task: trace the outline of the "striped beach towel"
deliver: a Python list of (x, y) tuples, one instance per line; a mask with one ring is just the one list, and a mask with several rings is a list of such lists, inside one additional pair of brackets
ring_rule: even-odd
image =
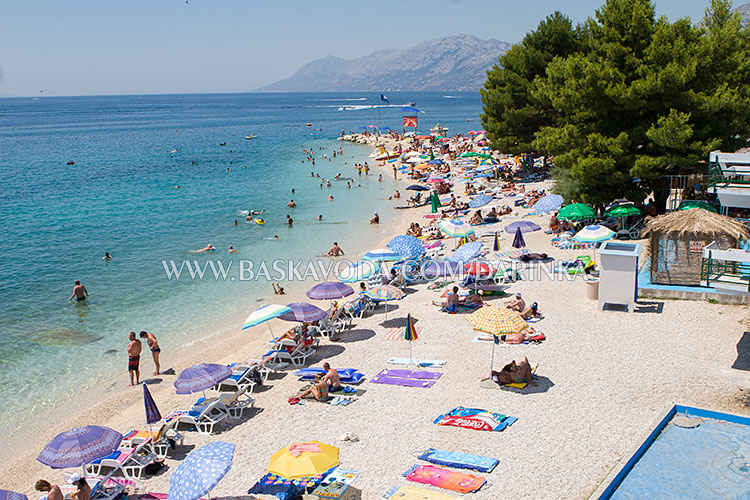
[[(404, 327), (395, 327), (385, 333), (382, 337), (382, 341), (394, 341), (403, 339), (404, 331)], [(420, 326), (416, 326), (417, 335), (421, 333), (422, 327)]]

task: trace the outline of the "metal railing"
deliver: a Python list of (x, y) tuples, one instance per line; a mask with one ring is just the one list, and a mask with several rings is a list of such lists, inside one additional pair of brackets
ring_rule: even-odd
[(717, 284), (730, 285), (734, 287), (744, 287), (750, 294), (750, 266), (746, 263), (714, 259), (709, 251), (708, 257), (703, 257), (701, 263), (701, 283), (705, 282), (707, 287)]

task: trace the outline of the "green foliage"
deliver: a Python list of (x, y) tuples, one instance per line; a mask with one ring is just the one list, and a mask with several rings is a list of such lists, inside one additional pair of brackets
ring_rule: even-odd
[(701, 26), (693, 25), (688, 18), (670, 22), (665, 18), (656, 18), (653, 4), (648, 0), (608, 0), (581, 26), (574, 28), (560, 12), (549, 17), (500, 60), (500, 65), (490, 70), (482, 95), (484, 107), (483, 122), (494, 147), (512, 153), (534, 150), (555, 155), (556, 191), (571, 199), (599, 205), (624, 196), (636, 202), (661, 188), (663, 174), (704, 161), (711, 149), (733, 150), (746, 146), (750, 130), (750, 32), (741, 28), (739, 15), (732, 14), (729, 0), (712, 0)]

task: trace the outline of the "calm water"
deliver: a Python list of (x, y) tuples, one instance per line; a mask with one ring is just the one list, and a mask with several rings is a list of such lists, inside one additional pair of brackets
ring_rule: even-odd
[[(0, 274), (0, 401), (0, 430), (9, 422), (8, 411), (23, 415), (58, 403), (73, 385), (79, 388), (116, 370), (124, 373), (126, 332), (143, 329), (156, 332), (165, 351), (214, 332), (217, 318), (239, 311), (250, 312), (271, 288), (267, 281), (167, 280), (162, 260), (225, 261), (305, 258), (326, 250), (335, 238), (347, 250), (378, 239), (384, 230), (366, 223), (375, 209), (385, 223), (394, 215), (387, 197), (394, 191), (394, 181), (385, 170), (384, 183), (377, 183), (378, 168), (359, 180), (352, 166), (371, 151), (367, 148), (334, 140), (343, 129), (356, 131), (369, 124), (401, 128), (401, 108), (341, 110), (337, 107), (379, 104), (378, 94), (296, 94), (170, 95), (0, 99)], [(426, 113), (419, 116), (423, 131), (439, 121), (454, 133), (479, 128), (479, 94), (396, 93), (388, 95), (393, 104), (413, 102)], [(345, 181), (321, 191), (318, 180), (309, 178), (311, 170), (331, 179), (338, 171), (362, 184), (347, 191)], [(68, 301), (74, 280), (79, 278), (92, 295), (88, 305), (75, 305)], [(329, 155), (341, 145), (345, 153), (329, 162), (318, 158), (315, 166), (304, 162), (303, 146)], [(247, 224), (239, 211), (266, 208), (266, 225)], [(210, 243), (219, 249), (209, 257), (186, 253)], [(282, 224), (289, 212), (296, 222), (291, 229)], [(299, 207), (291, 211), (285, 205), (293, 196)], [(114, 257), (109, 264), (101, 258), (107, 251)], [(238, 253), (227, 255), (228, 245), (238, 247)], [(258, 134), (258, 139), (246, 140), (248, 134)], [(142, 370), (151, 371), (149, 358)], [(322, 213), (323, 225), (314, 219)]]

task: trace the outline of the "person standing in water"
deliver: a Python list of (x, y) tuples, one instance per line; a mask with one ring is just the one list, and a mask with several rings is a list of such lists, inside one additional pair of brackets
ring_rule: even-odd
[(155, 365), (155, 371), (152, 375), (159, 375), (160, 371), (160, 354), (161, 350), (158, 341), (153, 333), (141, 331), (139, 335), (141, 339), (145, 338), (148, 345), (152, 353), (153, 360)]
[(105, 252), (105, 255), (101, 258), (103, 259), (108, 263), (110, 262), (112, 258), (108, 252)]
[(130, 341), (127, 348), (128, 356), (128, 371), (130, 379), (130, 386), (138, 385), (140, 382), (139, 378), (140, 376), (139, 366), (142, 347), (141, 341), (136, 338), (135, 332), (129, 332), (129, 339)]
[(88, 299), (88, 292), (86, 288), (81, 284), (79, 280), (76, 280), (74, 286), (73, 290), (73, 294), (69, 298), (69, 300), (73, 300), (74, 297), (78, 303)]

